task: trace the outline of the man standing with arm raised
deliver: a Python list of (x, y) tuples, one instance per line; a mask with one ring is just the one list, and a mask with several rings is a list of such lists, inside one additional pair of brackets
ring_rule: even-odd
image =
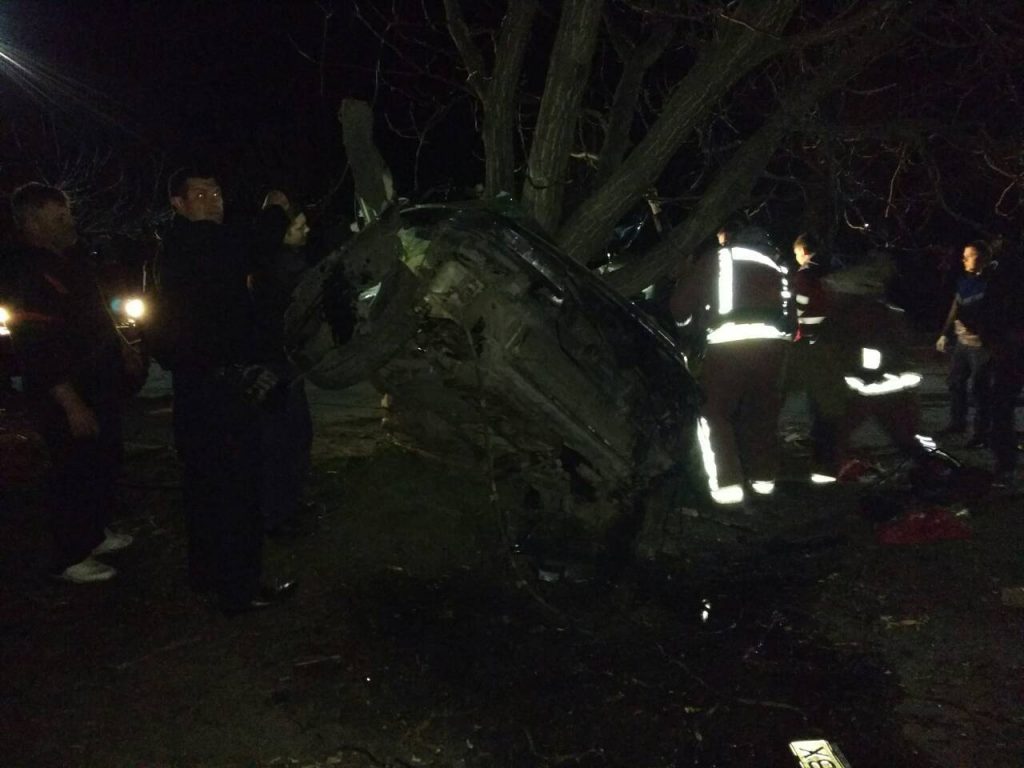
[(194, 592), (215, 592), (225, 613), (234, 614), (270, 606), (293, 588), (291, 582), (268, 588), (261, 581), (263, 527), (259, 507), (260, 429), (256, 403), (274, 383), (272, 374), (262, 366), (251, 301), (246, 284), (252, 241), (224, 225), (224, 205), (220, 187), (212, 172), (188, 167), (172, 175), (167, 190), (175, 215), (157, 262), (156, 334), (153, 355), (173, 372), (175, 442), (183, 465), (183, 495), (188, 527), (189, 579)]

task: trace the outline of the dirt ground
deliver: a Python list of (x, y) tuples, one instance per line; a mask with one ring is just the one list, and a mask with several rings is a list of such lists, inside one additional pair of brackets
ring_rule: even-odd
[[(367, 387), (314, 395), (317, 437), (310, 495), (328, 508), (295, 541), (266, 543), (267, 575), (299, 579), (296, 599), (269, 611), (227, 619), (191, 595), (184, 581), (184, 537), (166, 397), (139, 398), (131, 404), (123, 528), (137, 541), (114, 561), (121, 575), (108, 585), (70, 586), (46, 578), (46, 532), (31, 485), (8, 487), (0, 498), (0, 765), (21, 766), (796, 766), (788, 742), (822, 737), (841, 748), (851, 768), (1024, 765), (1024, 608), (1003, 605), (1002, 588), (1024, 584), (1022, 497), (995, 493), (966, 505), (970, 539), (908, 546), (879, 545), (871, 523), (855, 513), (863, 485), (813, 489), (804, 484), (801, 408), (791, 403), (784, 420), (786, 471), (778, 506), (804, 535), (776, 542), (715, 578), (692, 579), (656, 569), (634, 569), (612, 584), (571, 569), (538, 571), (530, 560), (502, 551), (482, 474), (447, 465), (436, 457), (382, 440), (377, 398)], [(923, 396), (927, 425), (941, 426), (945, 407), (938, 364), (931, 364)], [(990, 466), (986, 451), (961, 452), (952, 451), (976, 466)], [(885, 450), (866, 434), (863, 454), (886, 461)]]

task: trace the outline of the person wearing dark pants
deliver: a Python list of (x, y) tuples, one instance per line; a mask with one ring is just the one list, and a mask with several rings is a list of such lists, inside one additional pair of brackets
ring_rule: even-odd
[(259, 424), (256, 408), (243, 399), (237, 378), (226, 372), (189, 370), (185, 367), (173, 373), (175, 438), (183, 466), (183, 490), (188, 538), (189, 585), (197, 593), (215, 592), (228, 612), (241, 609), (258, 595), (261, 589), (262, 536), (257, 479), (260, 473)]
[[(72, 577), (77, 573), (63, 574), (69, 567), (87, 560), (106, 541), (112, 515), (118, 504), (116, 485), (122, 462), (121, 414), (119, 408), (106, 405), (93, 407), (97, 425), (96, 435), (79, 438), (73, 437), (61, 410), (45, 407), (36, 411), (37, 425), (46, 445), (51, 461), (47, 486), (47, 509), (54, 547), (53, 572), (70, 581), (81, 581)], [(112, 539), (121, 539), (125, 544), (111, 548), (112, 541), (97, 555), (116, 551), (131, 542), (125, 534), (111, 534)]]
[(23, 186), (12, 194), (12, 214), (22, 245), (10, 256), (14, 266), (12, 338), (23, 369), (25, 390), (36, 425), (47, 446), (52, 464), (46, 480), (46, 500), (54, 548), (52, 574), (69, 582), (80, 583), (110, 580), (117, 569), (95, 558), (127, 547), (133, 538), (110, 531), (108, 525), (117, 503), (116, 482), (122, 459), (121, 408), (131, 380), (141, 381), (144, 374), (141, 357), (119, 334), (94, 277), (73, 249), (78, 237), (68, 198), (58, 189), (35, 183)]
[(305, 251), (309, 230), (305, 214), (297, 208), (275, 205), (269, 195), (257, 223), (261, 241), (268, 245), (267, 251), (260, 254), (250, 281), (257, 322), (269, 365), (282, 382), (271, 403), (261, 410), (262, 442), (261, 507), (267, 534), (273, 537), (289, 537), (300, 532), (299, 512), (305, 506), (302, 501), (304, 480), (309, 470), (313, 427), (304, 381), (285, 353), (284, 318), (294, 290), (307, 270)]
[(1017, 400), (1024, 386), (1024, 304), (1021, 300), (1021, 292), (1024, 286), (1020, 256), (1004, 252), (995, 266), (994, 279), (990, 281), (982, 332), (987, 345), (992, 351), (990, 391), (990, 406), (991, 418), (990, 445), (995, 461), (995, 486), (1012, 491), (1017, 491), (1016, 470), (1018, 455), (1018, 442), (1015, 426), (1015, 412)]
[(963, 252), (964, 273), (957, 282), (957, 290), (945, 323), (935, 346), (940, 353), (947, 351), (949, 335), (956, 333), (947, 382), (950, 398), (949, 422), (941, 434), (953, 434), (965, 432), (968, 422), (969, 397), (974, 400), (975, 410), (971, 435), (966, 444), (969, 448), (982, 447), (988, 441), (991, 419), (989, 390), (991, 373), (991, 350), (985, 342), (984, 327), (988, 311), (986, 294), (989, 290), (995, 265), (992, 261), (990, 248), (985, 242), (977, 241), (966, 245)]
[(183, 467), (183, 494), (189, 541), (189, 580), (195, 592), (214, 592), (224, 613), (233, 614), (270, 606), (292, 589), (291, 582), (269, 588), (261, 583), (262, 525), (259, 508), (260, 446), (259, 404), (277, 380), (265, 366), (247, 283), (251, 255), (258, 246), (255, 236), (226, 227), (220, 187), (213, 175), (197, 168), (184, 168), (172, 175), (167, 189), (175, 215), (156, 263), (154, 304), (149, 341), (154, 358), (172, 371), (175, 441)]
[(708, 493), (719, 517), (729, 525), (737, 522), (736, 514), (748, 516), (756, 513), (746, 502), (747, 492), (765, 501), (775, 492), (778, 453), (777, 430), (786, 363), (795, 319), (790, 304), (786, 270), (778, 265), (770, 243), (753, 230), (735, 235), (728, 244), (696, 264), (693, 270), (678, 279), (669, 305), (676, 322), (694, 323), (706, 333), (707, 348), (697, 377), (705, 395), (697, 435), (708, 480)]

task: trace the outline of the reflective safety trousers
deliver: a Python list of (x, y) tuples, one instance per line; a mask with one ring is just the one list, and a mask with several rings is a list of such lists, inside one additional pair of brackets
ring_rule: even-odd
[(782, 403), (782, 385), (790, 342), (782, 339), (753, 339), (709, 346), (700, 371), (699, 380), (707, 398), (701, 410), (706, 433), (700, 438), (712, 498), (719, 491), (737, 486), (742, 489), (746, 483), (774, 481), (778, 466), (778, 447), (777, 426)]

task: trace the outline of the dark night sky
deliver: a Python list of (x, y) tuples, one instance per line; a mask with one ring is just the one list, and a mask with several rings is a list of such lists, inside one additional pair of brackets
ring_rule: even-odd
[[(372, 59), (374, 42), (355, 30), (348, 10), (339, 10), (332, 19), (325, 97), (321, 100), (319, 67), (298, 54), (296, 45), (317, 56), (323, 16), (314, 2), (128, 2), (121, 0), (86, 2), (40, 2), (12, 0), (0, 6), (0, 40), (33, 62), (48, 64), (76, 86), (92, 86), (111, 98), (109, 105), (79, 89), (87, 108), (67, 109), (67, 98), (59, 110), (86, 132), (95, 131), (116, 144), (134, 144), (176, 163), (197, 155), (215, 157), (220, 172), (230, 175), (232, 169), (257, 168), (286, 186), (315, 186), (314, 175), (324, 175), (325, 156), (342, 168), (341, 135), (334, 115), (342, 97), (373, 98), (372, 83), (362, 64)], [(25, 98), (9, 81), (0, 84), (0, 95), (9, 107)], [(106, 121), (90, 111), (98, 105), (114, 119)]]

